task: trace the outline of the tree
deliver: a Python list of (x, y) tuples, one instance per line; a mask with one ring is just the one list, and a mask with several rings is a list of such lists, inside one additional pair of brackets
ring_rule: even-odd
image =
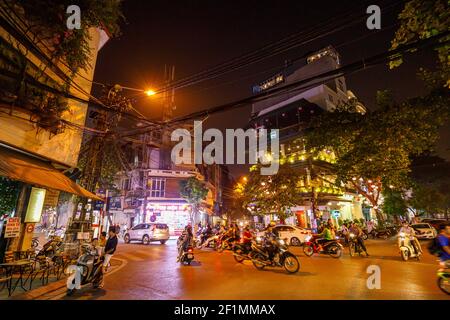
[(393, 217), (397, 220), (399, 216), (403, 216), (407, 211), (407, 202), (401, 192), (397, 190), (393, 190), (389, 188), (385, 188), (382, 193), (384, 201), (383, 200), (382, 208), (383, 212)]
[(181, 197), (185, 199), (191, 206), (190, 217), (190, 221), (191, 225), (195, 226), (196, 222), (196, 217), (198, 214), (202, 203), (206, 198), (209, 190), (205, 186), (203, 182), (194, 177), (191, 177), (186, 180), (180, 180), (180, 193)]
[(420, 212), (425, 214), (432, 215), (439, 213), (444, 214), (447, 220), (450, 209), (450, 163), (441, 158), (436, 156), (427, 155), (414, 159), (412, 169), (411, 176), (413, 181), (412, 196), (410, 201), (410, 205)]
[(399, 190), (409, 188), (411, 184), (409, 175), (412, 156), (421, 154), (427, 150), (431, 149), (439, 137), (439, 129), (449, 116), (449, 95), (447, 91), (440, 90), (432, 92), (426, 96), (408, 100), (402, 103), (396, 103), (388, 92), (379, 92), (377, 96), (377, 107), (375, 111), (363, 114), (355, 112), (352, 104), (338, 106), (334, 112), (324, 113), (314, 119), (311, 127), (306, 134), (306, 140), (308, 148), (322, 149), (331, 148), (335, 154), (337, 159), (332, 169), (337, 176), (336, 183), (350, 185), (368, 200), (376, 211), (377, 217), (381, 223), (384, 219), (379, 209), (383, 186)]
[[(402, 45), (420, 39), (424, 39), (447, 32), (450, 24), (450, 9), (448, 0), (412, 0), (406, 2), (403, 10), (399, 15), (399, 19), (400, 25), (391, 44), (391, 50), (395, 49)], [(435, 71), (420, 69), (420, 75), (430, 87), (440, 87), (445, 86), (450, 89), (450, 57), (448, 53), (450, 45), (446, 44), (441, 46), (436, 49), (438, 56), (438, 69)], [(390, 67), (394, 68), (402, 64), (403, 60), (400, 55), (398, 58), (390, 62)], [(450, 36), (442, 37), (441, 43), (449, 40)]]
[(20, 183), (9, 179), (4, 177), (0, 177), (0, 218), (5, 214), (9, 215), (13, 212), (16, 206), (17, 199), (19, 191), (19, 187)]
[(288, 217), (292, 214), (289, 210), (289, 208), (298, 204), (300, 200), (300, 194), (298, 186), (301, 178), (301, 172), (287, 164), (281, 165), (277, 174), (270, 176), (260, 175), (258, 169), (254, 168), (249, 175), (246, 183), (241, 184), (236, 190), (242, 199), (242, 204), (245, 209), (249, 207), (254, 207), (253, 214), (266, 214), (275, 213), (280, 219), (282, 223)]

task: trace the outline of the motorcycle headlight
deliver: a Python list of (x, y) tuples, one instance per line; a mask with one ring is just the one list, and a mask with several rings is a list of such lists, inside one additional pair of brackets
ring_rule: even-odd
[(403, 232), (399, 233), (399, 236), (403, 238), (404, 236), (405, 238), (405, 234), (406, 233)]
[(257, 238), (256, 236), (256, 241), (259, 242), (261, 242), (262, 238), (258, 236)]
[(285, 241), (282, 239), (280, 239), (278, 240), (279, 244), (284, 245), (285, 245)]
[(350, 233), (350, 237), (353, 238), (356, 236), (352, 233)]

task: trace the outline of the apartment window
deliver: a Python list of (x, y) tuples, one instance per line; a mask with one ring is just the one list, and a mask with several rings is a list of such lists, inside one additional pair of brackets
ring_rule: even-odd
[(126, 178), (122, 180), (122, 190), (126, 190), (124, 191), (130, 190), (130, 179)]
[(164, 178), (153, 178), (149, 179), (149, 185), (151, 193), (150, 194), (151, 197), (165, 197), (165, 182), (166, 182)]

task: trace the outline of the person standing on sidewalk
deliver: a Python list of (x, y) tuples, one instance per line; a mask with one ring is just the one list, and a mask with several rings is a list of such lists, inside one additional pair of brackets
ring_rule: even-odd
[(105, 246), (105, 256), (102, 270), (104, 274), (106, 271), (106, 269), (109, 264), (112, 257), (116, 250), (118, 242), (118, 237), (117, 239), (116, 231), (114, 227), (113, 227), (109, 229), (109, 236)]

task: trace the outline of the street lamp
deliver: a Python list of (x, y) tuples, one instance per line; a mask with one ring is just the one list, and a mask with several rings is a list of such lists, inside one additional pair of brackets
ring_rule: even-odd
[(149, 89), (150, 90), (146, 90), (145, 93), (147, 96), (152, 96), (156, 94), (157, 93), (153, 90)]

